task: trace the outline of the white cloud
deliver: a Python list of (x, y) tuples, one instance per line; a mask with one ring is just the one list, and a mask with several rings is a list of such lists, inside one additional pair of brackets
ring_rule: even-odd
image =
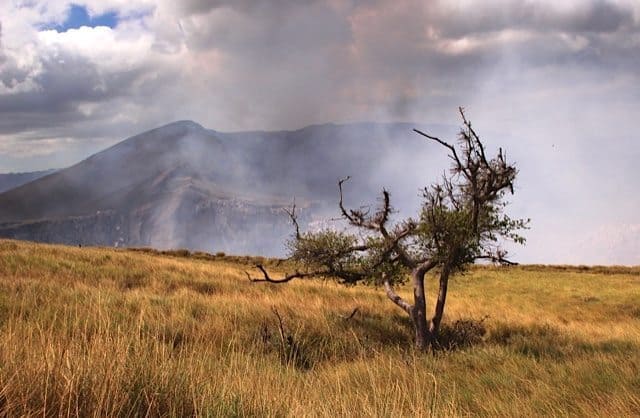
[[(29, 147), (37, 154), (81, 156), (124, 137), (178, 119), (190, 119), (219, 130), (296, 128), (312, 123), (364, 120), (410, 120), (458, 124), (455, 108), (464, 104), (480, 131), (502, 135), (484, 135), (491, 146), (504, 145), (521, 166), (517, 212), (533, 219), (532, 244), (518, 252), (531, 261), (553, 260), (554, 250), (544, 239), (557, 231), (567, 239), (566, 245), (579, 248), (577, 230), (592, 230), (609, 218), (613, 224), (637, 224), (640, 181), (636, 167), (640, 147), (634, 124), (640, 100), (640, 4), (635, 0), (543, 2), (499, 1), (448, 1), (268, 0), (252, 1), (88, 0), (84, 1), (10, 0), (0, 3), (0, 166), (23, 170), (48, 168), (47, 159), (29, 159)], [(71, 3), (85, 6), (92, 16), (115, 11), (120, 20), (116, 27), (80, 28), (61, 33), (39, 29), (44, 24), (63, 23)], [(588, 250), (579, 251), (588, 263)]]
[(149, 60), (153, 59), (151, 48), (153, 37), (148, 33), (139, 33), (123, 32), (117, 29), (102, 26), (93, 28), (85, 26), (77, 29), (73, 29), (60, 33), (54, 30), (42, 31), (38, 33), (38, 42), (43, 52), (54, 57), (78, 56), (98, 66), (102, 72), (110, 72), (127, 71), (142, 65)]

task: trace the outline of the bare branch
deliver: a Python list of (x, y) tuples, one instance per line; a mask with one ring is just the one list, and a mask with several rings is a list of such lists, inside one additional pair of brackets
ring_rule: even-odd
[(383, 206), (376, 216), (376, 220), (378, 224), (380, 230), (383, 236), (388, 235), (386, 229), (386, 224), (388, 220), (391, 211), (390, 200), (390, 196), (389, 192), (385, 189), (383, 189)]
[(466, 176), (470, 176), (467, 169), (458, 156), (457, 152), (454, 146), (436, 137), (427, 134), (417, 129), (413, 129), (413, 131), (427, 138), (437, 142), (451, 151), (450, 157), (453, 159), (456, 164), (456, 168)]
[(351, 218), (351, 217), (345, 208), (343, 202), (343, 185), (346, 181), (350, 180), (351, 176), (348, 176), (344, 178), (339, 180), (338, 184), (339, 188), (339, 207), (342, 213), (345, 218), (352, 222), (355, 222), (355, 220)]
[(454, 146), (442, 140), (437, 137), (429, 135), (417, 129), (413, 129), (413, 131), (427, 138), (437, 142), (443, 146), (449, 149), (453, 154), (455, 160), (461, 165), (462, 165), (457, 155), (457, 153)]
[(282, 279), (275, 279), (271, 278), (267, 271), (262, 265), (259, 264), (255, 266), (263, 273), (264, 278), (259, 279), (257, 278), (251, 278), (248, 272), (245, 272), (251, 282), (267, 282), (276, 284), (285, 283), (297, 278), (314, 277), (325, 275), (327, 273), (318, 271), (305, 273), (300, 272), (296, 272), (292, 274), (285, 275)]
[(480, 140), (480, 137), (472, 127), (471, 122), (467, 120), (463, 107), (459, 107), (459, 112), (463, 120), (464, 125), (468, 128), (469, 132), (473, 137), (474, 141), (478, 147), (479, 151), (479, 155), (485, 165), (489, 168), (491, 168), (489, 163), (486, 157), (485, 150), (484, 146)]
[(368, 215), (368, 210), (347, 210), (344, 205), (343, 194), (343, 184), (352, 177), (348, 176), (338, 181), (339, 191), (339, 207), (344, 218), (350, 222), (353, 226), (365, 228), (374, 231), (381, 232), (385, 238), (387, 233), (385, 225), (387, 222), (392, 209), (390, 205), (390, 195), (387, 190), (383, 190), (383, 204), (379, 211), (377, 211), (375, 215), (371, 216)]
[(518, 262), (514, 262), (505, 258), (503, 255), (499, 254), (484, 254), (486, 255), (481, 255), (474, 258), (479, 259), (484, 259), (489, 260), (494, 263), (504, 265), (514, 266), (519, 264)]
[(468, 122), (467, 121), (464, 109), (462, 106), (458, 106), (460, 107), (458, 109), (461, 116), (465, 125), (467, 125)]
[(476, 132), (472, 127), (471, 122), (467, 120), (464, 111), (464, 107), (459, 107), (459, 112), (463, 120), (464, 125), (468, 128), (469, 132), (472, 136), (476, 145), (478, 146), (479, 151), (479, 155), (482, 161), (487, 167), (491, 169), (491, 167), (486, 157), (484, 146), (480, 140), (480, 138)]
[(396, 293), (388, 279), (384, 279), (384, 286), (387, 297), (394, 303), (411, 316), (413, 307), (413, 306)]
[(296, 239), (301, 240), (302, 238), (298, 221), (297, 222), (296, 207), (295, 198), (294, 198), (291, 210), (284, 208), (283, 209), (289, 216), (293, 224), (295, 229)]

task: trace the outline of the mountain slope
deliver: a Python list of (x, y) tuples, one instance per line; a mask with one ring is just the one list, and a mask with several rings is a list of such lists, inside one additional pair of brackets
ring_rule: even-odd
[(12, 173), (0, 174), (0, 193), (4, 192), (23, 185), (37, 179), (53, 173), (57, 170), (53, 169), (49, 169), (49, 170), (21, 173)]
[(348, 195), (354, 204), (373, 199), (382, 186), (389, 188), (402, 206), (416, 200), (422, 177), (413, 179), (406, 171), (422, 172), (427, 160), (428, 146), (409, 131), (412, 126), (405, 124), (316, 125), (295, 131), (224, 133), (208, 130), (193, 122), (183, 121), (170, 124), (127, 139), (71, 167), (0, 194), (0, 236), (40, 241), (73, 244), (147, 246), (162, 248), (184, 247), (212, 251), (282, 255), (284, 240), (290, 232), (288, 219), (282, 210), (295, 197), (301, 210), (301, 220), (304, 224), (335, 213), (336, 180), (347, 175), (355, 176)]

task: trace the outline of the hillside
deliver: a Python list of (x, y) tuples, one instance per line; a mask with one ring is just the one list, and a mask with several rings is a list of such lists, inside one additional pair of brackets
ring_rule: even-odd
[[(469, 416), (636, 416), (640, 415), (640, 271), (636, 268), (604, 268), (524, 266), (504, 268), (476, 267), (469, 274), (451, 279), (446, 322), (450, 332), (466, 322), (480, 326), (487, 332), (471, 345), (433, 355), (421, 355), (406, 347), (412, 336), (404, 315), (378, 289), (366, 287), (341, 287), (330, 282), (300, 281), (278, 286), (248, 282), (245, 273), (257, 261), (266, 262), (275, 271), (286, 267), (273, 261), (197, 254), (56, 246), (0, 240), (0, 415), (81, 416), (149, 415), (154, 416)], [(297, 347), (294, 358), (282, 356), (276, 310), (282, 318), (285, 333), (291, 336)], [(350, 319), (345, 319), (356, 307), (360, 310)]]
[(420, 172), (429, 160), (430, 147), (412, 132), (409, 124), (387, 124), (317, 125), (295, 131), (222, 133), (206, 129), (193, 122), (183, 121), (167, 125), (127, 139), (75, 165), (0, 194), (0, 236), (12, 238), (77, 245), (130, 246), (152, 246), (158, 248), (185, 248), (246, 254), (282, 255), (284, 239), (291, 233), (289, 221), (283, 210), (296, 197), (303, 224), (335, 216), (336, 180), (347, 175), (355, 177), (348, 197), (357, 203), (373, 200), (382, 187), (390, 188), (400, 208), (416, 200), (423, 179), (407, 180), (396, 171), (400, 160), (404, 169)]
[(0, 174), (0, 193), (19, 187), (25, 184), (38, 179), (47, 175), (51, 174), (57, 170), (54, 169), (48, 169), (50, 170), (37, 171), (33, 172), (17, 173), (10, 173)]

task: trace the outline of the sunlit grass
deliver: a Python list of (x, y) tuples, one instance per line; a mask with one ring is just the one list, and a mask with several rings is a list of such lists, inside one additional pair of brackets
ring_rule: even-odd
[[(636, 269), (592, 269), (533, 267), (500, 268), (482, 267), (452, 279), (445, 321), (483, 318), (488, 331), (481, 344), (458, 350), (426, 355), (411, 350), (411, 331), (405, 315), (385, 298), (381, 290), (362, 286), (345, 288), (327, 281), (293, 282), (283, 285), (251, 283), (244, 274), (254, 260), (247, 258), (171, 255), (150, 252), (54, 246), (0, 240), (0, 416), (115, 416), (159, 415), (260, 416), (528, 416), (551, 415), (596, 416), (640, 416), (640, 271)], [(295, 361), (283, 360), (276, 310), (298, 348)], [(350, 320), (343, 319), (357, 307), (359, 312)], [(272, 261), (271, 270), (283, 269)], [(408, 286), (401, 291), (409, 297)]]

